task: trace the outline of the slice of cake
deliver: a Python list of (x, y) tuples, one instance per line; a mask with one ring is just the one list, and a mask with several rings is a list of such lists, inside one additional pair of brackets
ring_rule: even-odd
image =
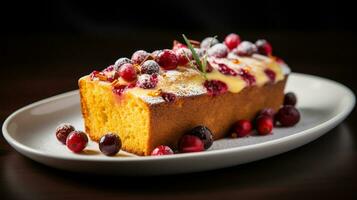
[(191, 42), (197, 47), (189, 49), (185, 44), (175, 42), (172, 50), (161, 50), (151, 53), (141, 50), (134, 53), (131, 59), (121, 58), (113, 65), (108, 67), (102, 71), (95, 71), (79, 80), (82, 111), (86, 130), (92, 140), (98, 141), (100, 137), (108, 132), (114, 132), (122, 138), (122, 149), (139, 155), (150, 155), (151, 151), (159, 145), (167, 145), (175, 148), (180, 137), (195, 126), (203, 125), (212, 130), (214, 139), (222, 138), (229, 132), (234, 122), (241, 119), (253, 119), (260, 110), (268, 107), (278, 110), (283, 101), (285, 85), (289, 71), (286, 65), (271, 55), (271, 49), (268, 42), (260, 40), (255, 44), (245, 41), (236, 45), (229, 43), (221, 44), (213, 38), (202, 41), (200, 49), (197, 42)]

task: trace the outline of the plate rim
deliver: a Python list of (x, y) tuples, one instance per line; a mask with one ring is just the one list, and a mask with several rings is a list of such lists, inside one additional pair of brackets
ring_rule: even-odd
[(12, 120), (14, 120), (17, 115), (32, 108), (57, 100), (75, 95), (78, 95), (78, 90), (75, 90), (63, 93), (40, 100), (20, 108), (8, 116), (4, 122), (2, 128), (2, 132), (5, 139), (12, 147), (23, 155), (30, 157), (27, 153), (29, 153), (35, 156), (39, 156), (51, 159), (56, 159), (76, 161), (95, 162), (141, 162), (157, 160), (186, 159), (188, 158), (216, 156), (222, 154), (226, 154), (230, 153), (233, 154), (242, 151), (249, 151), (250, 149), (263, 148), (290, 141), (304, 136), (316, 131), (316, 130), (328, 127), (333, 126), (344, 120), (352, 111), (356, 102), (356, 98), (352, 90), (346, 86), (336, 81), (318, 76), (294, 72), (289, 75), (290, 76), (306, 77), (332, 83), (345, 91), (348, 95), (350, 103), (343, 107), (342, 111), (338, 113), (329, 119), (311, 128), (302, 131), (295, 134), (259, 143), (225, 149), (217, 149), (219, 150), (201, 152), (170, 155), (158, 156), (142, 156), (122, 157), (84, 157), (71, 157), (59, 155), (51, 155), (25, 145), (19, 142), (11, 136), (7, 129)]

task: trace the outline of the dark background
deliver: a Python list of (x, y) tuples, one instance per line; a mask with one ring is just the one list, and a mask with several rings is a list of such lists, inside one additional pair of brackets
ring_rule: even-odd
[[(200, 40), (205, 37), (216, 35), (222, 41), (225, 35), (231, 32), (236, 32), (244, 39), (254, 41), (259, 38), (265, 38), (272, 43), (275, 55), (282, 57), (291, 67), (293, 71), (326, 77), (341, 82), (357, 92), (356, 71), (356, 7), (346, 1), (193, 1), (186, 0), (174, 1), (66, 1), (6, 1), (0, 3), (0, 94), (0, 123), (16, 109), (33, 102), (57, 94), (76, 89), (78, 78), (96, 69), (101, 69), (123, 56), (130, 57), (133, 52), (138, 49), (152, 50), (171, 47), (173, 39), (181, 39), (182, 32), (194, 39)], [(77, 198), (85, 197), (102, 198), (123, 198), (134, 199), (144, 198), (207, 199), (217, 197), (225, 199), (236, 198), (304, 198), (308, 197), (321, 198), (356, 198), (354, 191), (357, 187), (357, 158), (356, 115), (353, 111), (347, 120), (322, 138), (301, 148), (279, 156), (248, 164), (227, 169), (178, 176), (146, 178), (102, 177), (69, 173), (48, 168), (27, 159), (17, 153), (0, 137), (0, 194), (4, 199)]]

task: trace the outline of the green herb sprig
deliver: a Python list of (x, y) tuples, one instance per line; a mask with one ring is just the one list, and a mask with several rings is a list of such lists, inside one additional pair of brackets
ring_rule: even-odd
[(202, 63), (197, 53), (193, 47), (191, 43), (183, 33), (182, 35), (186, 44), (190, 50), (195, 61), (199, 68), (198, 69), (205, 79), (207, 79), (207, 73), (206, 71), (207, 61), (206, 54), (203, 58), (203, 62)]

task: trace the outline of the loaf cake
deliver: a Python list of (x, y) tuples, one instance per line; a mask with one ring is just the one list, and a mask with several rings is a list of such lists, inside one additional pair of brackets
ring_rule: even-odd
[(233, 123), (241, 119), (253, 119), (260, 110), (267, 107), (278, 110), (284, 99), (284, 88), (290, 71), (286, 64), (276, 57), (272, 56), (271, 44), (264, 40), (259, 40), (254, 44), (247, 41), (238, 41), (236, 45), (228, 42), (220, 43), (214, 38), (207, 38), (200, 43), (195, 41), (186, 41), (186, 44), (175, 41), (172, 49), (158, 50), (151, 53), (141, 50), (134, 53), (131, 59), (121, 58), (114, 64), (101, 71), (94, 71), (90, 74), (79, 79), (81, 105), (86, 131), (92, 140), (97, 141), (109, 131), (118, 134), (122, 140), (122, 149), (138, 155), (150, 155), (151, 151), (159, 145), (167, 145), (175, 148), (180, 137), (189, 130), (198, 125), (204, 125), (212, 131), (214, 140), (220, 139), (230, 132)]

